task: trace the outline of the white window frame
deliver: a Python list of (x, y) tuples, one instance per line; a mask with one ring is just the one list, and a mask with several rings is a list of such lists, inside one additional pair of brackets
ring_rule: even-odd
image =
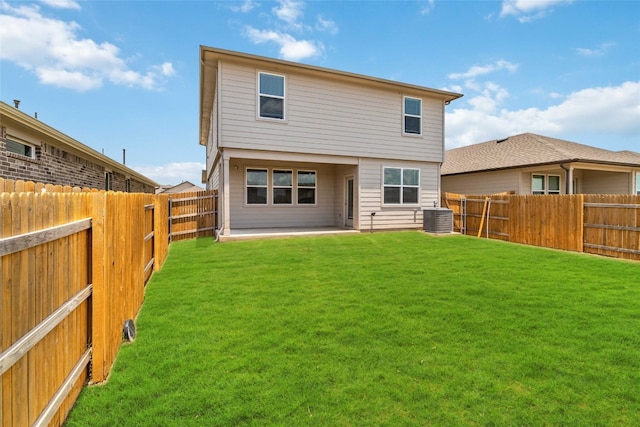
[[(271, 201), (274, 206), (288, 206), (293, 205), (294, 201), (294, 173), (292, 169), (280, 168), (275, 168), (275, 167), (271, 169)], [(290, 185), (277, 185), (274, 176), (275, 172), (284, 172), (290, 174), (291, 181)], [(276, 202), (275, 191), (277, 189), (286, 189), (290, 190), (290, 199), (289, 203)]]
[(640, 195), (640, 172), (636, 172), (635, 177), (635, 183), (636, 187), (635, 190), (636, 195)]
[[(559, 195), (562, 193), (561, 186), (562, 188), (561, 180), (561, 176), (556, 174), (531, 173), (531, 194), (536, 195)], [(534, 190), (533, 182), (535, 177), (542, 177), (543, 189), (541, 190)], [(558, 177), (558, 190), (551, 190), (549, 184), (550, 184), (549, 177)]]
[[(295, 198), (297, 206), (317, 206), (318, 186), (318, 174), (316, 170), (303, 169), (299, 169), (295, 171), (296, 181), (296, 198)], [(300, 203), (299, 201), (300, 199), (298, 191), (300, 188), (305, 189), (314, 189), (314, 203)], [(299, 180), (299, 173), (314, 173), (314, 186), (309, 186), (305, 185), (300, 187)]]
[[(5, 138), (5, 147), (8, 153), (18, 156), (22, 158), (27, 158), (35, 161), (36, 155), (36, 148), (34, 145), (21, 141), (9, 138)], [(8, 143), (18, 144), (19, 145), (30, 149), (31, 154), (29, 155), (24, 154), (9, 150)]]
[[(245, 167), (244, 186), (244, 206), (256, 206), (263, 207), (269, 205), (269, 175), (270, 170), (268, 168), (260, 167)], [(267, 183), (264, 185), (249, 185), (248, 180), (248, 174), (249, 170), (262, 171), (266, 172)], [(249, 187), (254, 188), (266, 188), (265, 203), (250, 203), (248, 199)]]
[[(406, 136), (422, 136), (423, 132), (422, 110), (423, 106), (423, 100), (420, 98), (409, 96), (403, 96), (402, 105), (403, 114), (402, 117), (402, 134)], [(420, 105), (420, 114), (418, 115), (407, 113), (406, 108), (406, 102), (408, 99), (419, 101)], [(406, 128), (406, 117), (419, 118), (419, 132), (408, 132)]]
[[(286, 84), (286, 76), (284, 75), (263, 71), (258, 71), (256, 84), (257, 86), (257, 96), (256, 115), (258, 119), (271, 121), (282, 122), (286, 121), (287, 114), (286, 113), (286, 91), (287, 93)], [(264, 93), (261, 92), (260, 77), (262, 74), (279, 77), (283, 79), (283, 94), (282, 96)], [(263, 116), (261, 113), (261, 97), (267, 97), (275, 99), (282, 99), (282, 118), (277, 117), (273, 117)]]
[[(318, 202), (318, 171), (313, 169), (300, 169), (288, 167), (280, 167), (246, 166), (244, 174), (244, 195), (243, 207), (263, 207), (267, 206), (280, 207), (310, 207), (317, 206)], [(248, 187), (257, 188), (266, 188), (266, 203), (249, 203), (248, 198)], [(267, 181), (266, 185), (248, 185), (248, 171), (261, 171), (266, 172)], [(275, 203), (274, 190), (279, 188), (286, 188), (291, 190), (291, 203)], [(276, 185), (273, 175), (277, 171), (290, 172), (292, 177), (292, 185), (288, 186)], [(298, 189), (314, 189), (314, 203), (299, 203), (298, 193)], [(314, 173), (315, 178), (315, 182), (314, 186), (299, 186), (298, 173), (306, 173)]]
[[(420, 168), (410, 167), (406, 167), (384, 166), (382, 169), (382, 187), (381, 191), (382, 205), (391, 207), (406, 206), (420, 206), (421, 170)], [(400, 169), (400, 184), (385, 184), (385, 169)], [(385, 201), (385, 187), (394, 188), (400, 188), (400, 199), (399, 203), (390, 203)], [(418, 181), (417, 185), (411, 184), (404, 184), (404, 170), (414, 170), (418, 172)], [(404, 202), (404, 188), (417, 188), (417, 198), (416, 202)]]

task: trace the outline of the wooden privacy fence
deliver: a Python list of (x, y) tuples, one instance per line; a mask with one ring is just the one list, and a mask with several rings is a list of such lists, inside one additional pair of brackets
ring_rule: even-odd
[(144, 298), (144, 286), (152, 271), (160, 269), (168, 250), (168, 196), (135, 193), (91, 192), (68, 188), (55, 189), (68, 192), (52, 193), (45, 185), (39, 188), (29, 183), (19, 183), (12, 188), (30, 192), (0, 193), (0, 251), (2, 267), (0, 287), (0, 426), (61, 425), (90, 374), (92, 382), (100, 382), (106, 379), (122, 342), (122, 328), (125, 320), (135, 318)]
[(216, 190), (207, 190), (205, 191), (178, 193), (169, 195), (169, 235), (170, 241), (175, 241), (210, 236), (214, 235), (215, 224), (217, 224), (217, 199), (218, 195)]
[(491, 238), (532, 245), (572, 251), (585, 252), (627, 259), (640, 260), (640, 196), (624, 195), (511, 195), (502, 194), (474, 196), (445, 193), (441, 205), (454, 211), (454, 230), (466, 234)]

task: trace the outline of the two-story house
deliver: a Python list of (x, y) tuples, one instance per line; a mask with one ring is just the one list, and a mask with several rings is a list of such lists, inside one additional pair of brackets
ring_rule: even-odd
[(463, 95), (455, 93), (335, 70), (208, 47), (200, 47), (200, 144), (206, 146), (207, 166), (204, 177), (208, 189), (219, 189), (218, 237), (222, 239), (233, 235), (234, 230), (291, 227), (335, 227), (369, 230), (422, 228), (423, 210), (438, 204), (440, 192), (440, 171), (444, 150), (444, 106)]

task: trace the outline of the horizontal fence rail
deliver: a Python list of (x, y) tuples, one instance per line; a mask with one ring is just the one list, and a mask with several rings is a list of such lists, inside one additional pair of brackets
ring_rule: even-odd
[(90, 296), (93, 287), (89, 285), (79, 292), (31, 330), (6, 350), (0, 354), (0, 376), (8, 370), (30, 350), (37, 344)]
[(93, 291), (91, 266), (92, 220), (82, 202), (88, 193), (58, 193), (0, 193), (0, 246), (2, 270), (0, 296), (0, 399), (2, 403), (0, 414), (0, 426), (61, 425), (87, 378), (89, 358), (83, 356), (90, 348), (91, 299)]
[(107, 378), (122, 341), (122, 330), (125, 320), (135, 318), (144, 298), (144, 287), (153, 272), (160, 270), (168, 251), (169, 198), (165, 195), (107, 192), (0, 179), (0, 260), (2, 271), (0, 278), (0, 426), (62, 425), (83, 386), (89, 382), (101, 382)]
[(442, 205), (453, 210), (454, 218), (454, 230), (461, 233), (545, 247), (590, 253), (635, 260), (640, 260), (640, 196), (628, 195), (517, 195), (506, 194), (486, 195), (465, 195), (445, 193), (442, 199)]
[(171, 195), (169, 199), (169, 235), (170, 241), (176, 241), (198, 237), (213, 236), (217, 222), (217, 200), (218, 194), (216, 190), (209, 190), (207, 191), (180, 193)]

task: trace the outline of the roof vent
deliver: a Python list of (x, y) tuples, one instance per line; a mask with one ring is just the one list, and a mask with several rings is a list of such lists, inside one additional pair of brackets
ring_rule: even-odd
[(19, 105), (21, 101), (16, 99), (13, 100), (15, 108), (18, 109), (19, 109)]
[(507, 138), (503, 138), (503, 139), (496, 140), (496, 143), (501, 143), (508, 140), (508, 136)]

